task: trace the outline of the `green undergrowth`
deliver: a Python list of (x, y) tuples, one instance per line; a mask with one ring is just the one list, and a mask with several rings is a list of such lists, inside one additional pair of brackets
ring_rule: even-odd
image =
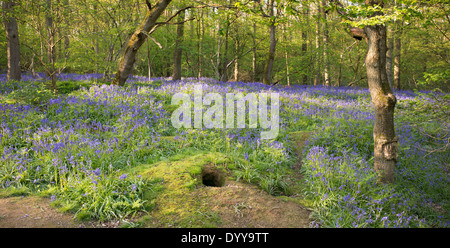
[(178, 154), (166, 160), (151, 164), (144, 164), (131, 169), (136, 173), (142, 176), (144, 179), (158, 182), (153, 189), (149, 190), (144, 195), (144, 200), (151, 200), (155, 207), (152, 211), (147, 213), (141, 220), (139, 224), (146, 227), (216, 227), (221, 221), (215, 213), (207, 209), (203, 203), (206, 199), (193, 194), (194, 190), (202, 186), (202, 169), (206, 166), (210, 166), (225, 170), (228, 168), (228, 163), (229, 159), (223, 154), (219, 153), (213, 153), (199, 152), (195, 155), (190, 152)]

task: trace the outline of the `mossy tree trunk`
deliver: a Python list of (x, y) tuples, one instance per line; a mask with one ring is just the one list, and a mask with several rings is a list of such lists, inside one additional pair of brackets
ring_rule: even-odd
[(149, 32), (157, 23), (157, 19), (158, 19), (169, 4), (170, 4), (171, 0), (160, 0), (156, 5), (149, 9), (144, 20), (138, 28), (133, 34), (127, 44), (117, 72), (113, 84), (123, 86), (127, 79), (132, 72), (136, 58), (137, 52), (146, 40)]
[(374, 138), (374, 168), (379, 174), (381, 183), (393, 183), (394, 179), (394, 170), (398, 154), (398, 139), (395, 134), (394, 125), (394, 111), (396, 103), (396, 99), (389, 86), (386, 69), (386, 53), (387, 49), (386, 42), (386, 27), (382, 25), (365, 26), (364, 31), (367, 37), (368, 47), (368, 51), (365, 59), (367, 70), (368, 83), (375, 114), (373, 134)]

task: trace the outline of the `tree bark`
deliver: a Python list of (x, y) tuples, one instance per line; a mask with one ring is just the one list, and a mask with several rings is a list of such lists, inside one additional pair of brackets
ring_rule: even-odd
[(4, 23), (6, 32), (7, 46), (7, 63), (8, 67), (7, 78), (9, 80), (14, 80), (21, 81), (20, 54), (20, 48), (18, 27), (17, 22), (14, 16), (13, 11), (13, 7), (15, 4), (15, 2), (11, 0), (9, 1), (3, 1), (3, 10), (6, 16)]
[(256, 75), (256, 29), (257, 31), (256, 21), (253, 25), (253, 32), (252, 39), (253, 43), (252, 54), (252, 81), (255, 82), (257, 80)]
[(277, 41), (276, 40), (276, 26), (272, 23), (269, 28), (270, 39), (270, 43), (268, 57), (265, 65), (263, 81), (264, 84), (271, 84), (273, 67), (275, 57), (276, 45)]
[(226, 26), (224, 43), (225, 47), (223, 56), (219, 65), (220, 82), (221, 81), (226, 82), (229, 80), (227, 71), (228, 67), (227, 68), (228, 60), (228, 46), (229, 30), (230, 24), (229, 20), (229, 16), (227, 14), (227, 22)]
[(393, 83), (395, 89), (399, 90), (401, 89), (400, 78), (400, 69), (401, 49), (401, 36), (402, 32), (401, 27), (401, 22), (397, 20), (396, 25), (395, 40), (394, 47), (395, 45), (394, 52), (394, 79)]
[(396, 98), (393, 94), (389, 86), (386, 70), (386, 27), (383, 25), (365, 26), (364, 31), (367, 37), (368, 49), (365, 61), (366, 65), (369, 89), (375, 113), (373, 134), (374, 138), (374, 168), (379, 175), (379, 182), (384, 183), (394, 183), (394, 170), (398, 154), (398, 139), (395, 134), (394, 125), (394, 111), (396, 103)]
[[(69, 34), (66, 29), (64, 36), (64, 59), (66, 63), (69, 58), (69, 54), (70, 42)], [(65, 8), (64, 12), (68, 15), (70, 14), (70, 9), (69, 0), (65, 0), (64, 3), (64, 8)], [(69, 29), (70, 23), (69, 24), (69, 19), (68, 17), (65, 21), (67, 26), (67, 29)], [(98, 41), (98, 38), (97, 39)]]
[[(217, 40), (217, 44), (216, 61), (216, 66), (215, 68), (216, 72), (216, 76), (220, 81), (221, 76), (221, 72), (220, 74), (221, 68), (221, 55), (222, 39), (222, 35), (218, 33), (217, 38), (214, 39)], [(219, 21), (217, 24), (217, 30), (221, 30), (221, 24)]]
[(181, 43), (183, 42), (184, 28), (185, 11), (182, 11), (178, 16), (178, 20), (179, 24), (177, 24), (177, 36), (175, 44), (174, 57), (172, 80), (179, 80), (181, 79), (181, 75), (182, 67), (181, 69), (182, 59), (182, 52)]
[(387, 76), (390, 88), (392, 89), (393, 87), (393, 76), (392, 72), (393, 68), (392, 59), (393, 55), (394, 43), (394, 39), (392, 31), (392, 25), (389, 25), (388, 28), (388, 33), (389, 37), (387, 40), (387, 45), (386, 62), (386, 66)]
[(150, 40), (147, 40), (147, 61), (148, 77), (148, 81), (151, 82), (151, 65), (150, 48)]
[(48, 63), (49, 63), (47, 71), (47, 76), (51, 78), (51, 89), (55, 92), (57, 87), (56, 84), (56, 47), (55, 40), (56, 30), (53, 21), (53, 7), (52, 2), (51, 0), (47, 0), (46, 20), (47, 30), (47, 43), (48, 49), (47, 47)]
[[(239, 58), (238, 54), (239, 46), (239, 39), (236, 35), (235, 40), (235, 48), (234, 65), (234, 81), (237, 82), (238, 82), (239, 78)], [(236, 28), (236, 32), (238, 32), (238, 28)]]
[(203, 52), (203, 39), (205, 30), (203, 16), (204, 18), (204, 13), (202, 8), (200, 14), (200, 19), (198, 22), (199, 28), (199, 32), (198, 37), (199, 35), (198, 52), (199, 50), (198, 57), (198, 78), (201, 78), (203, 74), (202, 68), (203, 58), (202, 60)]
[(329, 70), (330, 64), (329, 66), (328, 51), (328, 41), (329, 39), (327, 21), (327, 14), (325, 10), (326, 2), (325, 0), (322, 0), (322, 7), (321, 11), (323, 16), (324, 21), (323, 24), (323, 51), (324, 71), (323, 73), (324, 77), (324, 85), (326, 86), (330, 86), (331, 84), (329, 74)]
[(157, 20), (169, 4), (170, 4), (171, 0), (161, 0), (148, 11), (144, 20), (138, 28), (133, 34), (127, 44), (117, 72), (113, 84), (122, 86), (124, 85), (129, 76), (132, 72), (136, 58), (137, 51), (142, 45), (146, 41), (148, 33), (156, 24)]
[[(305, 57), (307, 56), (307, 52), (308, 44), (307, 46), (308, 40), (307, 27), (309, 27), (309, 7), (305, 5), (304, 7), (303, 5), (304, 11), (303, 9), (304, 17), (306, 20), (306, 26), (302, 28), (302, 45), (301, 49), (302, 53), (302, 56)], [(304, 72), (303, 77), (303, 84), (307, 84), (308, 82), (308, 73), (306, 72)]]
[[(290, 72), (288, 56), (288, 40), (290, 40), (291, 39), (287, 39), (287, 37), (285, 33), (286, 31), (286, 26), (284, 26), (283, 31), (283, 37), (285, 45), (285, 55), (286, 73), (286, 80), (287, 86), (290, 86)], [(287, 26), (289, 26), (289, 22), (288, 21)]]
[(320, 21), (321, 9), (319, 1), (317, 4), (317, 8), (316, 13), (317, 13), (316, 28), (316, 35), (315, 39), (316, 47), (315, 70), (315, 74), (314, 85), (319, 85), (321, 80), (321, 59), (322, 59), (320, 50), (321, 48), (320, 29)]
[(276, 28), (275, 21), (276, 19), (274, 15), (274, 0), (271, 0), (269, 6), (269, 14), (270, 22), (269, 31), (270, 41), (268, 57), (265, 66), (263, 78), (263, 83), (266, 84), (271, 84), (273, 67), (275, 57), (276, 45), (277, 42), (276, 37)]

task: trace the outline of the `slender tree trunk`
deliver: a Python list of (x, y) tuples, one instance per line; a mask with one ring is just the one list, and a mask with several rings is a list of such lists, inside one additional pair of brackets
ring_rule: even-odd
[(51, 79), (51, 87), (53, 91), (56, 91), (56, 64), (55, 66), (56, 60), (56, 49), (55, 38), (56, 30), (53, 21), (53, 7), (52, 2), (51, 0), (47, 0), (47, 9), (46, 18), (47, 32), (48, 36), (47, 38), (47, 42), (48, 50), (47, 48), (48, 55), (49, 69), (47, 69), (47, 74)]
[(9, 1), (3, 1), (3, 8), (4, 14), (8, 17), (6, 17), (4, 22), (6, 34), (7, 44), (7, 62), (8, 66), (7, 79), (10, 80), (14, 80), (21, 81), (20, 56), (20, 48), (18, 27), (17, 22), (14, 16), (13, 7), (15, 4), (15, 2), (11, 0)]
[(148, 11), (144, 20), (138, 28), (133, 34), (128, 42), (126, 46), (125, 51), (118, 68), (113, 84), (123, 86), (131, 73), (133, 69), (136, 58), (137, 51), (142, 45), (146, 41), (148, 32), (156, 25), (156, 21), (166, 8), (170, 4), (171, 0), (160, 0), (153, 6), (151, 10)]
[(387, 45), (386, 62), (386, 66), (387, 76), (390, 88), (392, 89), (393, 87), (393, 72), (392, 74), (393, 67), (393, 63), (392, 63), (394, 44), (394, 39), (392, 31), (392, 25), (389, 25), (388, 28), (388, 34)]
[(275, 57), (276, 45), (277, 41), (276, 40), (276, 27), (274, 23), (272, 23), (269, 28), (270, 37), (270, 41), (269, 52), (267, 60), (265, 66), (263, 81), (263, 83), (267, 84), (271, 84), (272, 80), (272, 74), (274, 61)]
[[(238, 82), (239, 78), (239, 59), (238, 55), (239, 45), (239, 38), (237, 37), (235, 37), (235, 49), (234, 66), (234, 81), (237, 82)], [(238, 31), (237, 29), (236, 31)]]
[[(98, 25), (99, 27), (98, 21), (99, 20), (95, 19), (95, 24), (93, 28), (94, 36), (95, 34), (95, 39), (93, 40), (94, 44), (93, 44), (94, 46), (96, 66), (96, 73), (99, 73), (99, 66), (100, 68), (99, 59), (99, 55), (100, 51), (99, 46), (99, 41), (100, 37), (98, 31)], [(97, 16), (97, 13), (98, 7), (97, 3), (94, 3), (93, 6), (94, 11), (94, 15)]]
[(400, 73), (401, 53), (401, 36), (402, 32), (401, 21), (397, 21), (396, 24), (395, 42), (394, 45), (395, 46), (394, 51), (394, 79), (393, 83), (395, 89), (399, 90), (401, 89), (400, 78)]
[(272, 74), (274, 61), (275, 57), (276, 45), (277, 42), (276, 37), (276, 28), (274, 14), (274, 0), (270, 0), (269, 7), (269, 15), (271, 19), (271, 22), (269, 28), (269, 41), (270, 39), (269, 51), (267, 60), (265, 66), (263, 78), (263, 83), (266, 84), (271, 84), (272, 80)]
[[(339, 66), (338, 75), (337, 79), (336, 86), (340, 87), (342, 76), (342, 70), (343, 58), (345, 51), (345, 49), (340, 55), (339, 62)], [(342, 45), (344, 43), (344, 39), (342, 37), (341, 41)]]
[[(64, 33), (64, 59), (66, 63), (69, 58), (69, 56), (70, 40), (68, 30), (70, 25), (69, 20), (69, 18), (66, 18), (65, 22), (66, 22), (67, 29)], [(64, 8), (65, 8), (64, 12), (68, 15), (70, 15), (70, 9), (69, 0), (65, 0), (64, 3)]]
[(314, 85), (320, 85), (321, 77), (321, 51), (320, 53), (321, 47), (321, 43), (320, 34), (321, 34), (320, 30), (321, 28), (320, 21), (321, 9), (319, 1), (317, 4), (317, 8), (316, 13), (317, 13), (316, 28), (316, 35), (315, 39), (316, 47), (315, 70), (315, 74)]
[(224, 51), (220, 65), (220, 70), (219, 68), (220, 74), (220, 81), (226, 82), (229, 80), (227, 71), (228, 57), (228, 49), (229, 43), (228, 45), (229, 35), (230, 24), (229, 20), (230, 18), (227, 14), (227, 18), (224, 43)]
[[(181, 69), (182, 59), (182, 52), (181, 43), (183, 42), (184, 28), (184, 23), (181, 23), (177, 25), (177, 36), (175, 45), (174, 58), (174, 63), (173, 67), (172, 80), (179, 80), (181, 79), (181, 75), (182, 67)], [(178, 16), (178, 22), (183, 22), (185, 18), (185, 11), (182, 11)]]
[(396, 99), (389, 86), (386, 70), (386, 27), (383, 25), (377, 25), (373, 26), (366, 26), (364, 30), (367, 37), (368, 45), (368, 50), (365, 61), (366, 65), (369, 89), (375, 113), (373, 134), (374, 138), (374, 168), (379, 174), (379, 181), (382, 183), (392, 183), (394, 180), (394, 170), (398, 154), (398, 139), (395, 134), (394, 123), (394, 111), (396, 103)]
[(322, 12), (324, 21), (323, 24), (323, 50), (324, 70), (324, 85), (329, 86), (331, 85), (329, 74), (329, 70), (330, 64), (329, 66), (328, 51), (328, 43), (329, 37), (328, 33), (327, 14), (325, 10), (326, 2), (327, 1), (323, 0), (322, 3)]
[(253, 25), (253, 35), (252, 39), (253, 43), (252, 54), (252, 80), (254, 83), (257, 79), (256, 78), (256, 33), (257, 27), (255, 22)]
[[(286, 34), (286, 26), (284, 26), (283, 31), (283, 37), (285, 45), (285, 56), (286, 72), (286, 76), (287, 86), (290, 86), (290, 72), (288, 56), (288, 40)], [(289, 22), (285, 25), (289, 26)]]
[(343, 54), (340, 55), (339, 66), (338, 75), (336, 85), (338, 87), (340, 87), (340, 84), (342, 76), (342, 66)]
[[(191, 21), (190, 24), (190, 39), (193, 40), (194, 40), (195, 26), (193, 21)], [(189, 12), (189, 17), (190, 19), (194, 18), (194, 9), (191, 9)]]
[(147, 40), (147, 59), (148, 75), (148, 81), (151, 82), (151, 65), (150, 48), (150, 40)]
[[(304, 17), (306, 20), (306, 26), (304, 27), (302, 27), (302, 49), (301, 47), (302, 55), (305, 59), (306, 58), (308, 45), (307, 46), (308, 40), (307, 30), (309, 27), (309, 7), (307, 6), (302, 7), (304, 8), (303, 13), (304, 13)], [(303, 75), (303, 80), (302, 78), (303, 84), (307, 84), (308, 82), (308, 73), (305, 71)]]
[(202, 65), (203, 61), (202, 57), (203, 55), (203, 39), (205, 30), (204, 25), (204, 19), (203, 21), (204, 12), (202, 8), (200, 14), (200, 19), (198, 23), (199, 27), (199, 37), (198, 52), (199, 50), (198, 59), (198, 78), (201, 78), (203, 73), (203, 69)]
[[(221, 54), (222, 40), (222, 36), (221, 34), (217, 34), (217, 38), (214, 40), (217, 40), (217, 44), (216, 61), (216, 76), (220, 81), (221, 75)], [(219, 21), (217, 25), (217, 30), (220, 30), (221, 28), (221, 24)]]

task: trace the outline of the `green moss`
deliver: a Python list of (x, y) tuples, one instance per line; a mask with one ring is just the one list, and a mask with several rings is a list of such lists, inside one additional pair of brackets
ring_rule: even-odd
[(228, 160), (224, 154), (218, 153), (209, 153), (201, 152), (187, 151), (169, 158), (166, 160), (151, 164), (142, 165), (134, 168), (134, 171), (149, 180), (158, 180), (159, 186), (158, 190), (152, 187), (153, 191), (145, 194), (149, 194), (144, 198), (154, 198), (154, 208), (141, 221), (143, 226), (152, 227), (209, 227), (216, 226), (220, 221), (216, 214), (207, 210), (202, 203), (206, 200), (193, 191), (202, 184), (201, 175), (203, 167), (207, 165), (214, 165), (220, 168), (224, 166)]

